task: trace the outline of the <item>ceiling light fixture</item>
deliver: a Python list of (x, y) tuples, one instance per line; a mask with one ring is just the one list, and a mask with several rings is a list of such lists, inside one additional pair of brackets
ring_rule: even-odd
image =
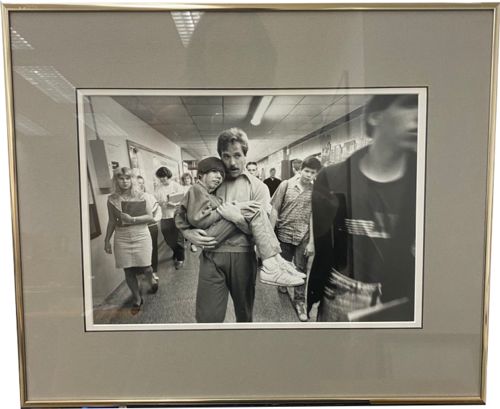
[(250, 122), (253, 126), (258, 126), (260, 125), (262, 120), (265, 113), (269, 107), (273, 99), (273, 96), (262, 96), (255, 110)]

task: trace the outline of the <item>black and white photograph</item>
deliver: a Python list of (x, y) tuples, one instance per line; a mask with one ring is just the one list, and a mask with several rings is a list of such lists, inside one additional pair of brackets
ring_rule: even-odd
[(422, 324), (422, 303), (427, 87), (402, 88), (187, 90), (171, 89), (77, 89), (85, 322), (86, 331), (278, 328), (419, 328)]

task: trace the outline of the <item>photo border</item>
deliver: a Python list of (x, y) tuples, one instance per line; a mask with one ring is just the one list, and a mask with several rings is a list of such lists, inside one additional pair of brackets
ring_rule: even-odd
[[(425, 203), (428, 97), (428, 86), (410, 86), (408, 87), (327, 88), (245, 89), (219, 89), (171, 88), (167, 89), (155, 88), (121, 88), (117, 89), (107, 88), (77, 88), (76, 93), (80, 187), (80, 199), (82, 234), (82, 272), (84, 284), (85, 324), (85, 332), (108, 331), (159, 331), (182, 330), (245, 330), (264, 329), (269, 330), (302, 329), (417, 329), (423, 326), (424, 253)], [(413, 321), (361, 322), (282, 322), (272, 323), (268, 322), (236, 323), (165, 323), (123, 324), (95, 324), (93, 314), (91, 271), (91, 258), (90, 241), (87, 237), (89, 230), (89, 221), (86, 186), (87, 182), (83, 168), (87, 167), (87, 155), (84, 107), (84, 97), (142, 96), (253, 96), (270, 95), (274, 96), (347, 95), (381, 95), (397, 94), (416, 94), (418, 98), (418, 123), (416, 201), (415, 213), (416, 219), (415, 261), (415, 296)]]

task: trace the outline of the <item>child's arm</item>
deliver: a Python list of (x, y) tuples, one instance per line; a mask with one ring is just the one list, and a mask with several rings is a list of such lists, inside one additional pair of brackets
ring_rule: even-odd
[(248, 206), (250, 209), (256, 203), (263, 209), (265, 213), (269, 213), (270, 201), (269, 191), (266, 185), (260, 183), (253, 185), (253, 191), (250, 198), (251, 200), (247, 202), (241, 202), (237, 205), (230, 203), (224, 203), (217, 211), (221, 214), (223, 218), (230, 221), (236, 225), (240, 230), (246, 234), (251, 234), (251, 230), (245, 218), (241, 212), (242, 206)]
[(199, 208), (199, 205), (196, 212), (191, 213), (188, 207), (188, 219), (192, 225), (198, 228), (206, 229), (218, 221), (222, 219), (222, 216), (218, 213), (216, 209), (212, 209), (210, 204), (205, 203), (205, 208)]
[(246, 220), (242, 214), (239, 208), (234, 205), (230, 203), (225, 203), (217, 209), (217, 212), (225, 219), (231, 222), (237, 226), (243, 233), (247, 234), (251, 234), (251, 231)]
[(216, 211), (215, 202), (215, 197), (211, 198), (208, 192), (198, 185), (193, 185), (187, 193), (183, 204), (187, 212), (187, 219), (190, 224), (197, 228), (205, 229), (222, 219), (221, 215)]
[(311, 213), (309, 225), (309, 238), (308, 243), (305, 250), (305, 255), (306, 257), (310, 257), (314, 255), (315, 247), (314, 248), (314, 243), (313, 224), (312, 213)]
[(271, 207), (270, 221), (273, 228), (274, 229), (276, 225), (277, 220), (279, 216), (284, 199), (288, 184), (288, 181), (283, 181), (278, 187), (273, 196), (271, 200)]

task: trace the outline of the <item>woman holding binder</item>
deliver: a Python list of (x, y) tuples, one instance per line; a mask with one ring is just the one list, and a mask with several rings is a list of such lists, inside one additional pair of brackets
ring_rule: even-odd
[[(151, 285), (151, 292), (157, 292), (158, 284), (154, 278), (151, 264), (152, 244), (147, 224), (153, 221), (153, 209), (155, 202), (153, 196), (144, 194), (136, 183), (136, 179), (130, 168), (124, 167), (116, 170), (113, 177), (113, 192), (108, 198), (108, 213), (109, 217), (105, 239), (104, 249), (106, 253), (110, 254), (114, 253), (117, 268), (124, 268), (126, 282), (133, 296), (133, 302), (131, 313), (135, 315), (140, 311), (143, 301), (139, 284), (136, 274), (145, 273)], [(114, 245), (112, 250), (110, 240), (114, 232)]]

